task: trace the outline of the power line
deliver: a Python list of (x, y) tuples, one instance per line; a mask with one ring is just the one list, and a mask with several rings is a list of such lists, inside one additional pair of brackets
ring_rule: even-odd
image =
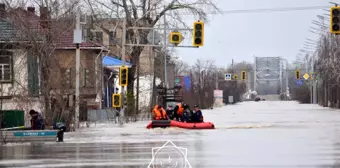
[[(211, 15), (220, 14), (231, 14), (248, 13), (259, 13), (274, 12), (278, 12), (295, 11), (312, 10), (322, 9), (326, 8), (330, 8), (330, 6), (308, 6), (304, 7), (296, 7), (278, 8), (269, 8), (255, 9), (237, 10), (225, 10), (218, 12), (219, 11), (211, 12), (206, 12), (206, 14), (213, 14)], [(183, 12), (185, 13), (179, 13), (182, 15), (194, 15), (193, 13), (189, 13)]]

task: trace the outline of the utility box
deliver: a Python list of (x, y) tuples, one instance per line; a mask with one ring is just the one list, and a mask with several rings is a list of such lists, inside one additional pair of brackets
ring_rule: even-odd
[(0, 114), (1, 119), (0, 117), (1, 122), (0, 126), (1, 128), (5, 128), (16, 127), (23, 126), (25, 125), (24, 118), (24, 111), (20, 110), (2, 110), (4, 111), (0, 111), (1, 115)]

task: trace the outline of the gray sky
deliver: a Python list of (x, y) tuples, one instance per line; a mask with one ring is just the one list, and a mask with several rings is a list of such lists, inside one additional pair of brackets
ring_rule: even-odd
[[(198, 58), (204, 59), (215, 60), (217, 65), (223, 67), (230, 63), (233, 58), (235, 62), (247, 61), (253, 63), (254, 55), (262, 57), (276, 56), (280, 56), (291, 61), (295, 59), (296, 55), (302, 47), (306, 38), (317, 39), (318, 36), (308, 31), (312, 27), (319, 28), (311, 23), (312, 20), (319, 20), (315, 15), (328, 13), (321, 9), (313, 10), (275, 12), (244, 13), (217, 15), (211, 17), (211, 22), (205, 26), (205, 46), (199, 49), (181, 48), (177, 49), (176, 53), (182, 60), (191, 64)], [(216, 0), (219, 7), (223, 10), (243, 10), (252, 9), (275, 8), (298, 7), (323, 6), (330, 6), (329, 1), (323, 0)]]

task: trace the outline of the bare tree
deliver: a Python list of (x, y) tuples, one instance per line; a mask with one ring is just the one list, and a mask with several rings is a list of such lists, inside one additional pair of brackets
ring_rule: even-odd
[[(339, 48), (340, 40), (339, 36), (324, 33), (320, 38), (317, 44), (317, 49), (315, 52), (316, 56), (314, 65), (311, 62), (311, 57), (306, 56), (302, 62), (298, 57), (296, 62), (300, 62), (305, 66), (314, 66), (315, 71), (317, 75), (317, 93), (318, 91), (317, 98), (319, 104), (326, 107), (333, 107), (340, 108), (340, 72), (339, 74), (340, 67), (338, 66), (340, 62), (339, 56), (340, 52)], [(292, 89), (294, 99), (302, 103), (310, 103), (310, 95), (311, 95), (309, 87), (305, 84), (301, 86), (297, 87)]]
[[(224, 90), (226, 97), (232, 89), (234, 95), (240, 97), (245, 91), (245, 83), (241, 82), (231, 81), (233, 82), (225, 81), (224, 82), (225, 74), (229, 70), (222, 68), (217, 68), (213, 60), (203, 60), (199, 59), (195, 62), (194, 66), (186, 68), (187, 74), (190, 78), (190, 88), (184, 87), (182, 91), (183, 93), (183, 97), (185, 102), (191, 105), (197, 104), (204, 108), (209, 108), (213, 106), (214, 102), (214, 90), (217, 89)], [(239, 101), (239, 98), (235, 98), (236, 101)], [(216, 88), (216, 83), (218, 84), (218, 88)], [(178, 64), (182, 67), (181, 63)]]
[[(169, 22), (166, 24), (171, 24), (171, 26), (185, 25), (183, 18), (183, 12), (197, 16), (201, 20), (207, 20), (207, 14), (208, 10), (218, 11), (217, 6), (210, 0), (196, 0), (192, 2), (184, 2), (177, 0), (165, 1), (167, 0), (144, 0), (140, 1), (134, 0), (113, 0), (109, 1), (95, 0), (87, 0), (87, 4), (89, 5), (91, 13), (95, 20), (98, 20), (102, 18), (110, 18), (113, 20), (120, 20), (125, 19), (128, 27), (147, 27), (151, 28), (155, 26), (166, 13), (169, 17)], [(139, 57), (145, 47), (139, 46), (134, 46), (129, 49), (127, 54), (131, 56), (132, 69), (128, 72), (132, 78), (129, 82), (128, 88), (128, 95), (133, 95), (134, 82), (136, 75), (136, 67), (138, 63)], [(135, 44), (148, 44), (147, 36), (151, 30), (143, 29), (129, 29), (127, 32), (127, 42)], [(105, 32), (109, 33), (109, 31), (103, 24), (97, 23), (97, 26), (101, 27)], [(121, 21), (116, 27), (121, 27)], [(121, 42), (117, 45), (120, 46)], [(128, 96), (128, 102), (130, 99)]]
[(190, 68), (189, 64), (186, 63), (180, 60), (176, 60), (174, 61), (175, 67), (175, 75), (177, 76), (182, 75), (188, 73), (189, 68)]

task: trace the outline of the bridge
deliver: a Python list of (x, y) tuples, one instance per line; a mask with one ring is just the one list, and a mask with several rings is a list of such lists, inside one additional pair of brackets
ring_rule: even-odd
[[(279, 98), (279, 94), (284, 93), (289, 94), (288, 79), (288, 64), (286, 60), (279, 57), (255, 57), (254, 60), (254, 75), (253, 90), (255, 90), (261, 98), (263, 98), (267, 100), (280, 100)], [(268, 95), (269, 96), (264, 96), (264, 95)]]

